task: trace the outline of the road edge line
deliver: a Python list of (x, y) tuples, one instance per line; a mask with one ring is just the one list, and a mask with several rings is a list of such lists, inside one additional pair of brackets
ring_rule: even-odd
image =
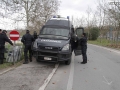
[(70, 68), (70, 73), (67, 86), (67, 90), (74, 90), (72, 89), (73, 87), (73, 83), (74, 71), (74, 54), (72, 53), (73, 54), (72, 57), (73, 55), (72, 59), (71, 68), (70, 66), (71, 70)]
[(59, 65), (60, 64), (56, 64), (54, 69), (52, 71), (44, 82), (43, 85), (37, 90), (45, 90), (46, 87), (52, 78), (56, 71)]

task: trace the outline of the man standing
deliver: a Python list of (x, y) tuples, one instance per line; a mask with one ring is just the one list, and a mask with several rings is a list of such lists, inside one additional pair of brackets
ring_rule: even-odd
[(32, 61), (32, 52), (31, 47), (32, 43), (34, 40), (33, 36), (30, 34), (29, 30), (26, 30), (26, 34), (24, 35), (23, 36), (21, 40), (21, 41), (24, 45), (25, 46), (24, 51), (24, 56), (25, 60), (23, 64), (27, 64), (28, 62), (28, 55), (27, 54), (29, 50), (29, 59), (31, 63)]
[[(2, 32), (7, 38), (7, 32), (8, 31), (4, 30)], [(4, 55), (4, 59), (7, 59), (5, 57), (5, 53)], [(4, 52), (8, 51), (5, 49), (7, 48), (3, 49), (6, 50)]]
[(83, 33), (82, 36), (81, 40), (80, 38), (80, 43), (82, 52), (83, 62), (80, 63), (82, 64), (86, 64), (87, 62), (87, 54), (86, 56), (87, 48), (87, 40), (86, 33)]
[(4, 34), (3, 35), (1, 28), (0, 30), (0, 64), (3, 64), (4, 62), (4, 56), (5, 46), (5, 42), (7, 42), (11, 44), (12, 45), (14, 44), (9, 40), (11, 39), (7, 39), (9, 38)]
[(37, 33), (38, 32), (34, 31), (33, 36), (34, 40), (38, 39), (37, 38)]

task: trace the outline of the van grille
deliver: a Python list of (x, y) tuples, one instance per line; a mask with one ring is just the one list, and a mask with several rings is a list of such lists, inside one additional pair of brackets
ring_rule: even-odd
[(56, 53), (52, 53), (44, 52), (40, 52), (39, 55), (46, 56), (50, 56), (57, 57), (58, 54)]
[(39, 46), (40, 51), (41, 50), (50, 51), (59, 51), (59, 48), (57, 47), (45, 46)]

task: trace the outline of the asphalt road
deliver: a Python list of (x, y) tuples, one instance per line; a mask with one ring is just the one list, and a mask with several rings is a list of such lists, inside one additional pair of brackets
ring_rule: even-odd
[(79, 63), (82, 62), (82, 56), (74, 56), (74, 53), (72, 57), (72, 61), (71, 65), (68, 66), (63, 63), (60, 64), (59, 67), (51, 80), (47, 86), (45, 90), (120, 90), (120, 52), (115, 50), (109, 49), (108, 49), (101, 47), (90, 45), (88, 45), (87, 55), (88, 57), (88, 62), (87, 64), (83, 64)]

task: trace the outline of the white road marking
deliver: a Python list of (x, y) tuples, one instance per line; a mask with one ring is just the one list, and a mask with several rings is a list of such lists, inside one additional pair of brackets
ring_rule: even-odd
[(67, 90), (74, 90), (72, 89), (73, 85), (73, 81), (74, 71), (74, 54), (72, 52), (72, 54), (73, 58), (72, 56), (71, 66), (70, 73), (67, 86)]
[(45, 80), (43, 84), (38, 90), (45, 90), (46, 87), (49, 82), (52, 78), (57, 69), (59, 65), (60, 64), (56, 64), (55, 67), (49, 75), (47, 79)]
[(102, 77), (106, 80), (104, 81), (103, 82), (109, 85), (113, 84), (112, 83), (112, 80), (110, 83), (105, 77), (105, 76)]
[(120, 54), (120, 51), (109, 48), (96, 45), (90, 44), (88, 45), (90, 45), (102, 48), (116, 53)]

